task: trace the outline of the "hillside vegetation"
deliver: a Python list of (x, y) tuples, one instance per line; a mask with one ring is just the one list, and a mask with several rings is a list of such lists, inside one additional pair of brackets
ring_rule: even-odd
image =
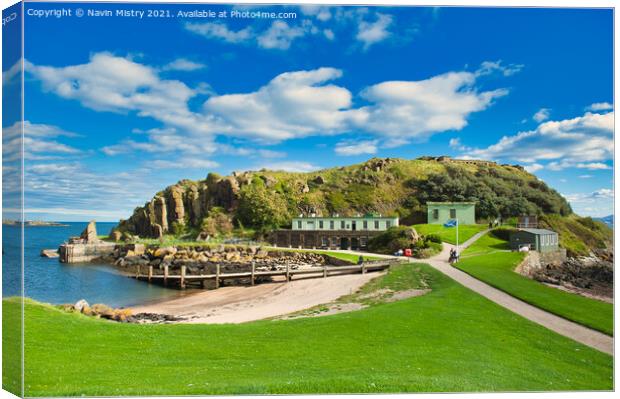
[(498, 164), (484, 161), (464, 162), (443, 158), (423, 158), (413, 160), (373, 158), (364, 163), (304, 173), (294, 173), (268, 170), (237, 172), (225, 177), (212, 173), (200, 181), (183, 180), (159, 192), (143, 206), (137, 208), (127, 220), (121, 221), (116, 230), (116, 239), (128, 234), (155, 238), (167, 235), (197, 237), (201, 232), (203, 237), (208, 237), (251, 234), (256, 238), (276, 228), (289, 228), (292, 216), (314, 213), (321, 215), (339, 214), (343, 216), (372, 213), (398, 216), (404, 226), (426, 222), (426, 201), (476, 201), (476, 218), (482, 222), (499, 217), (503, 219), (525, 214), (552, 215), (548, 220), (569, 233), (563, 242), (578, 251), (593, 245), (604, 246), (607, 240), (603, 233), (590, 235), (587, 222), (573, 216), (570, 206), (560, 194), (519, 166)]

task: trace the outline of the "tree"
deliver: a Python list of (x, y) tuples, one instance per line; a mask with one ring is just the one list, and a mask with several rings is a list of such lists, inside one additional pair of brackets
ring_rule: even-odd
[(244, 224), (255, 228), (262, 232), (278, 227), (287, 223), (290, 219), (290, 215), (288, 214), (286, 201), (274, 191), (268, 191), (264, 186), (256, 185), (249, 185), (244, 187), (241, 193), (237, 215), (240, 221)]

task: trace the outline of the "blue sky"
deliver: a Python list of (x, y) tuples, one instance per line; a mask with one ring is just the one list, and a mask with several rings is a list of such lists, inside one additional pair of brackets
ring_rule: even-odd
[[(75, 9), (146, 11), (149, 7), (144, 5), (68, 4), (72, 17), (25, 17), (26, 179), (26, 208), (29, 218), (61, 220), (116, 220), (127, 216), (160, 189), (183, 178), (201, 179), (211, 170), (225, 175), (235, 170), (267, 168), (304, 171), (361, 162), (373, 156), (415, 158), (424, 155), (448, 155), (522, 164), (568, 198), (578, 214), (601, 216), (613, 213), (613, 75), (612, 10), (556, 9), (373, 7), (252, 7), (178, 5), (157, 6), (170, 12), (171, 18), (101, 17), (75, 17)], [(296, 13), (295, 18), (229, 18), (232, 9), (248, 12), (262, 11)], [(177, 12), (196, 10), (227, 11), (228, 18), (184, 18)], [(59, 4), (25, 4), (30, 13), (60, 8)], [(4, 123), (5, 138), (16, 127)]]

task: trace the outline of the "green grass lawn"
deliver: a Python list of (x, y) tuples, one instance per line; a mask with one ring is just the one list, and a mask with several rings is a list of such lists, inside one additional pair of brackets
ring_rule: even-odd
[[(445, 243), (456, 244), (456, 228), (454, 227), (449, 228), (439, 224), (419, 224), (413, 226), (419, 234), (423, 235), (432, 234), (438, 234)], [(477, 233), (486, 229), (488, 225), (459, 225), (459, 243), (462, 244)]]
[(535, 306), (565, 318), (613, 336), (613, 305), (611, 304), (559, 290), (523, 276), (514, 271), (516, 267), (523, 259), (525, 254), (516, 252), (500, 252), (507, 248), (506, 242), (487, 234), (463, 252), (461, 261), (457, 263), (456, 267), (481, 280), (509, 294)]
[[(386, 276), (372, 282), (377, 289), (385, 286), (395, 289), (417, 288), (423, 280), (433, 288), (429, 294), (396, 302), (377, 304), (359, 311), (315, 318), (254, 322), (237, 325), (141, 325), (115, 323), (62, 312), (52, 307), (31, 302), (26, 304), (25, 384), (27, 396), (245, 394), (482, 391), (611, 390), (613, 385), (612, 357), (563, 337), (510, 312), (465, 288), (426, 265), (406, 264), (393, 268)], [(9, 311), (3, 321), (5, 331), (18, 325), (17, 315)], [(15, 300), (4, 300), (5, 312), (19, 306)], [(10, 364), (16, 352), (7, 352), (4, 364)], [(10, 387), (5, 373), (4, 386)]]
[(499, 238), (495, 237), (492, 233), (487, 233), (481, 237), (477, 240), (465, 250), (461, 253), (461, 259), (469, 258), (470, 257), (501, 252), (510, 251), (510, 247), (508, 242)]

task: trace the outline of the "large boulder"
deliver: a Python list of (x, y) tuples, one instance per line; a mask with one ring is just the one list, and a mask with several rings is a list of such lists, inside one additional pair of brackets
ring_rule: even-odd
[(85, 230), (81, 233), (80, 238), (83, 240), (87, 243), (95, 243), (99, 242), (96, 229), (96, 222), (93, 220), (92, 222), (91, 220)]
[(77, 301), (73, 307), (74, 307), (74, 309), (80, 312), (82, 312), (85, 308), (89, 308), (89, 305), (87, 301), (83, 299)]

